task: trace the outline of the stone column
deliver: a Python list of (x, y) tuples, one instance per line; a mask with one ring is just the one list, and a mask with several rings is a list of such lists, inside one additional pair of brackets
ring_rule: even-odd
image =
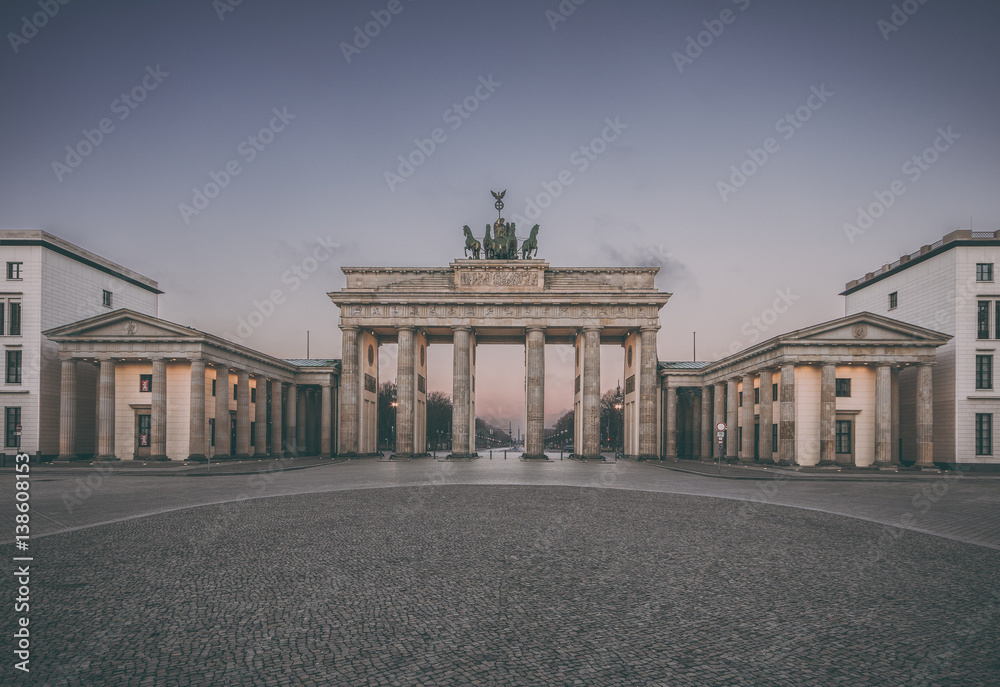
[(452, 456), (464, 458), (470, 456), (471, 368), (471, 329), (467, 327), (456, 327), (453, 331), (453, 404), (452, 427)]
[[(726, 422), (725, 403), (725, 383), (715, 383), (713, 387), (714, 420), (716, 424)], [(713, 433), (712, 450), (712, 456), (718, 457), (720, 452), (717, 436)]]
[(273, 379), (270, 381), (271, 395), (271, 443), (270, 450), (271, 456), (276, 458), (283, 455), (283, 422), (282, 418), (283, 412), (283, 386), (280, 380)]
[(738, 378), (727, 379), (727, 396), (726, 400), (727, 414), (726, 459), (738, 459), (740, 449), (738, 440), (739, 436), (739, 405)]
[(155, 357), (152, 361), (151, 415), (150, 440), (150, 461), (164, 461), (168, 460), (166, 453), (167, 392), (166, 360)]
[[(600, 459), (600, 327), (587, 327), (583, 329), (584, 343), (584, 365), (582, 385), (583, 389), (582, 405), (583, 415), (583, 445), (581, 453), (584, 458)], [(642, 399), (640, 398), (639, 452), (641, 457), (644, 445), (643, 424), (645, 417), (642, 408)], [(655, 433), (655, 415), (652, 419)], [(652, 455), (647, 457), (655, 457), (655, 447)]]
[(892, 419), (892, 464), (900, 464), (900, 448), (899, 444), (900, 414), (899, 376), (900, 370), (897, 366), (891, 369)]
[(836, 434), (836, 366), (831, 363), (824, 363), (821, 367), (820, 412), (820, 464), (835, 464), (836, 460), (835, 446)]
[[(677, 389), (668, 385), (665, 389), (664, 399), (665, 401), (665, 418), (666, 422), (665, 437), (665, 457), (672, 459), (677, 459), (677, 424), (678, 400)], [(664, 383), (668, 383), (668, 379), (664, 378)]]
[(299, 392), (296, 384), (289, 384), (286, 406), (286, 415), (285, 444), (284, 455), (293, 457), (297, 455), (298, 450), (298, 446), (297, 442), (298, 438), (297, 426), (298, 400)]
[(772, 430), (773, 422), (773, 374), (771, 369), (761, 369), (760, 374), (759, 430), (760, 434), (759, 447), (759, 457), (761, 461), (773, 462)]
[(237, 382), (236, 439), (236, 457), (240, 459), (249, 459), (250, 447), (250, 404), (249, 371), (241, 369), (237, 373)]
[(933, 444), (933, 396), (932, 369), (930, 364), (924, 363), (917, 366), (916, 417), (917, 445), (917, 459), (916, 464), (920, 466), (932, 466), (934, 461)]
[(260, 457), (264, 456), (268, 453), (267, 446), (267, 380), (261, 375), (255, 375), (256, 389), (256, 395), (254, 419), (254, 455)]
[(699, 454), (702, 459), (710, 459), (712, 456), (712, 448), (714, 440), (714, 431), (712, 397), (712, 386), (703, 386), (701, 390), (701, 418), (700, 425), (701, 429), (700, 444), (700, 452)]
[(73, 359), (62, 359), (61, 364), (60, 415), (60, 447), (57, 461), (69, 461), (76, 458), (76, 369), (77, 361)]
[(778, 450), (779, 463), (783, 465), (790, 465), (795, 463), (795, 364), (787, 363), (781, 365), (779, 395), (779, 426), (778, 437), (779, 441)]
[(545, 331), (543, 327), (531, 326), (526, 331), (526, 415), (525, 458), (544, 458), (544, 417)]
[(216, 366), (216, 384), (214, 432), (215, 436), (215, 455), (217, 459), (225, 459), (230, 457), (231, 422), (230, 405), (230, 399), (229, 370), (228, 366)]
[(697, 459), (701, 456), (702, 434), (702, 414), (699, 405), (699, 395), (696, 388), (691, 388), (689, 393), (690, 399), (691, 433), (691, 444), (688, 450), (689, 457)]
[[(359, 449), (359, 413), (358, 406), (360, 402), (359, 393), (360, 386), (359, 329), (353, 326), (342, 326), (342, 364), (339, 405), (340, 409), (339, 444), (339, 454), (356, 456)], [(275, 421), (272, 411), (272, 423)]]
[(754, 402), (754, 374), (744, 374), (743, 379), (742, 428), (742, 443), (740, 451), (740, 462), (753, 462), (755, 458), (754, 453), (754, 433), (755, 429)]
[(115, 361), (111, 359), (101, 359), (99, 363), (100, 367), (99, 375), (98, 422), (98, 460), (111, 461), (119, 460), (115, 454)]
[(296, 445), (295, 450), (298, 455), (304, 455), (308, 453), (308, 429), (310, 422), (308, 411), (308, 397), (312, 390), (305, 388), (297, 389), (297, 405), (295, 417), (296, 421)]
[(206, 442), (205, 438), (206, 420), (205, 390), (206, 386), (205, 370), (206, 366), (204, 361), (200, 359), (193, 359), (190, 364), (189, 409), (189, 452), (187, 460), (192, 461), (206, 461)]
[(876, 372), (875, 409), (875, 465), (880, 466), (887, 466), (892, 464), (892, 369), (890, 365), (877, 365)]
[(321, 458), (330, 458), (332, 454), (332, 384), (329, 382), (324, 382), (321, 386), (321, 413), (320, 424), (321, 432), (319, 453)]
[(403, 327), (398, 329), (397, 382), (396, 435), (395, 458), (410, 459), (414, 453), (415, 405), (416, 387), (415, 356), (415, 331), (413, 327)]
[(639, 451), (642, 458), (651, 459), (658, 459), (656, 438), (657, 358), (657, 338), (658, 326), (645, 326), (640, 328), (641, 344), (640, 356), (639, 419)]

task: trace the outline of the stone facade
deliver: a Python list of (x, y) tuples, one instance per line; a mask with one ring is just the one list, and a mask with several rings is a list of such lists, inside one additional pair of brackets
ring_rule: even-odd
[[(64, 365), (59, 360), (57, 345), (41, 334), (45, 330), (119, 308), (128, 308), (154, 317), (157, 313), (159, 291), (155, 281), (43, 231), (31, 230), (0, 230), (0, 304), (3, 314), (3, 330), (0, 334), (5, 365), (8, 351), (20, 353), (20, 378), (15, 381), (0, 375), (0, 405), (3, 411), (4, 452), (14, 452), (13, 428), (6, 427), (8, 417), (15, 417), (6, 409), (15, 409), (21, 423), (20, 450), (49, 458), (61, 453), (59, 427), (62, 417), (74, 417), (77, 438), (90, 443), (96, 436), (95, 413), (97, 378), (97, 368), (80, 369), (68, 384), (77, 384), (79, 401), (75, 406), (61, 404)], [(20, 332), (12, 332), (11, 305), (20, 308)]]
[[(332, 456), (336, 439), (334, 432), (340, 369), (339, 360), (279, 360), (206, 333), (129, 310), (118, 310), (43, 332), (57, 346), (62, 371), (59, 461), (96, 456), (104, 460), (196, 460), (306, 454)], [(74, 409), (83, 406), (80, 370), (97, 370), (95, 390), (98, 430), (96, 440), (77, 431)], [(93, 404), (86, 410), (93, 416)]]
[[(953, 232), (935, 242), (846, 284), (844, 293), (847, 314), (867, 311), (943, 332), (951, 336), (951, 340), (939, 349), (933, 371), (933, 436), (935, 459), (943, 462), (965, 464), (1000, 464), (1000, 382), (993, 379), (1000, 336), (1000, 275), (1000, 232), (977, 232), (963, 230)], [(900, 416), (899, 435), (905, 452), (917, 450), (918, 429), (914, 412), (905, 412)], [(904, 409), (915, 408), (918, 381), (916, 370), (901, 372), (898, 381)], [(991, 365), (983, 380), (976, 377), (978, 357), (989, 357)], [(977, 416), (988, 416), (990, 426), (977, 443)], [(985, 331), (980, 335), (979, 321), (984, 316)]]
[[(711, 419), (728, 424), (722, 448), (725, 459), (804, 465), (882, 466), (905, 461), (926, 467), (940, 461), (933, 449), (933, 385), (931, 374), (936, 349), (948, 343), (950, 336), (869, 313), (858, 314), (784, 334), (713, 363), (663, 363), (660, 368), (663, 403), (667, 410), (664, 457), (719, 457), (719, 444), (704, 445), (709, 435), (700, 429)], [(913, 409), (913, 424), (922, 428), (914, 451), (901, 453), (892, 446), (893, 427), (898, 425), (900, 398), (896, 378), (910, 368), (917, 375), (919, 398)]]
[[(475, 357), (478, 344), (517, 344), (526, 346), (526, 453), (528, 458), (541, 458), (544, 444), (544, 347), (546, 343), (572, 344), (578, 349), (577, 366), (575, 452), (592, 459), (600, 456), (600, 345), (624, 343), (635, 337), (637, 373), (634, 386), (636, 412), (631, 413), (626, 433), (635, 437), (626, 452), (636, 457), (655, 457), (658, 448), (655, 334), (659, 327), (659, 312), (671, 295), (657, 291), (653, 280), (659, 268), (552, 268), (543, 260), (456, 260), (447, 268), (343, 268), (347, 287), (328, 296), (340, 309), (344, 343), (345, 384), (355, 367), (365, 362), (366, 348), (353, 345), (358, 336), (371, 336), (371, 345), (397, 341), (406, 351), (401, 357), (397, 382), (409, 399), (412, 374), (410, 348), (415, 336), (429, 344), (454, 343), (452, 448), (454, 457), (475, 455)], [(346, 394), (342, 399), (342, 454), (365, 454), (374, 451), (375, 406), (353, 404)], [(417, 406), (408, 402), (397, 407), (397, 427), (419, 426), (409, 418)], [(409, 429), (401, 436), (397, 430), (397, 458), (412, 456)], [(408, 415), (400, 422), (399, 413)]]

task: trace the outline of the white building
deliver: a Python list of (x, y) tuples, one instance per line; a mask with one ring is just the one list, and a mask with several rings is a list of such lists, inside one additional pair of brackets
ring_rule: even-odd
[[(0, 338), (3, 348), (4, 375), (0, 381), (0, 400), (3, 410), (3, 452), (13, 453), (19, 445), (22, 451), (52, 458), (59, 453), (60, 369), (58, 345), (42, 335), (42, 331), (122, 308), (152, 316), (157, 316), (159, 290), (155, 281), (43, 231), (33, 230), (2, 230), (0, 234), (0, 266), (3, 270), (3, 287), (0, 291)], [(89, 446), (95, 445), (97, 368), (81, 366), (77, 427), (80, 442)], [(15, 431), (19, 424), (23, 429), (18, 438)]]
[[(1000, 336), (1000, 288), (997, 271), (1000, 266), (1000, 232), (977, 232), (962, 230), (953, 232), (936, 242), (847, 284), (844, 292), (847, 315), (870, 312), (942, 332), (954, 338), (939, 348), (933, 370), (934, 410), (933, 438), (935, 462), (966, 464), (997, 464), (1000, 399), (994, 370)], [(905, 411), (915, 403), (915, 372), (903, 369), (898, 377), (902, 407), (899, 432), (903, 456), (913, 455), (915, 431), (912, 422), (913, 413)]]

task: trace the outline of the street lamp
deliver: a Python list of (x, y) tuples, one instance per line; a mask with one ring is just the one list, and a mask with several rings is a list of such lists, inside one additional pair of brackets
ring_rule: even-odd
[(392, 443), (391, 450), (396, 451), (396, 430), (397, 412), (398, 402), (396, 399), (395, 391), (392, 400), (390, 404), (393, 409), (392, 437)]

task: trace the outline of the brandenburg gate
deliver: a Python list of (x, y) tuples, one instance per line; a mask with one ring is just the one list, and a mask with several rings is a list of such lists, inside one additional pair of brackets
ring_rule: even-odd
[[(328, 295), (340, 309), (343, 337), (339, 445), (340, 455), (375, 454), (379, 345), (398, 343), (397, 384), (396, 457), (404, 459), (426, 453), (427, 346), (453, 343), (452, 458), (475, 456), (476, 348), (482, 344), (524, 344), (526, 352), (526, 407), (525, 458), (544, 458), (544, 349), (546, 344), (571, 344), (575, 347), (574, 452), (587, 459), (600, 455), (600, 345), (619, 344), (625, 348), (624, 392), (625, 454), (639, 458), (658, 458), (658, 380), (656, 345), (660, 311), (671, 295), (655, 289), (656, 267), (551, 267), (546, 261), (529, 258), (539, 228), (534, 227), (519, 256), (513, 226), (499, 217), (481, 244), (466, 226), (466, 250), (473, 258), (455, 260), (446, 268), (343, 267), (347, 286)], [(502, 207), (502, 194), (496, 195), (498, 212)], [(485, 243), (485, 258), (479, 255)]]

